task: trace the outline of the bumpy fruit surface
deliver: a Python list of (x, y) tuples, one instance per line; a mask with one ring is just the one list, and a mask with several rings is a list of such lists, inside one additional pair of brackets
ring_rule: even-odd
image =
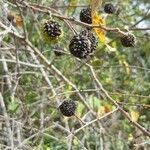
[(108, 3), (106, 4), (105, 4), (104, 8), (104, 12), (109, 14), (113, 14), (116, 10), (113, 4), (109, 3)]
[(135, 45), (136, 39), (134, 35), (133, 34), (130, 34), (122, 36), (120, 40), (121, 40), (122, 45), (125, 47), (133, 47)]
[(69, 49), (72, 55), (81, 59), (83, 58), (87, 58), (87, 57), (91, 51), (91, 44), (90, 40), (86, 37), (81, 35), (76, 35), (78, 36), (74, 36), (70, 42), (69, 47)]
[(93, 53), (96, 49), (98, 45), (98, 43), (97, 39), (93, 33), (89, 30), (84, 30), (80, 32), (80, 35), (84, 36), (90, 40), (91, 44), (91, 49), (90, 53)]
[(88, 24), (92, 24), (92, 19), (91, 12), (91, 8), (85, 8), (87, 9), (82, 9), (80, 13), (80, 21), (81, 21)]
[(61, 34), (62, 34), (61, 27), (59, 23), (53, 20), (48, 20), (44, 22), (41, 27), (42, 34), (44, 41), (49, 42), (56, 41)]
[(64, 101), (59, 107), (60, 110), (63, 115), (69, 117), (74, 115), (75, 114), (76, 106), (75, 102), (71, 100), (67, 101)]

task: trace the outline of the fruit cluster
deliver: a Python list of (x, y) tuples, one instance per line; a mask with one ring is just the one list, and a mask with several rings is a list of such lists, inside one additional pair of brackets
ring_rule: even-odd
[(97, 40), (93, 33), (92, 32), (88, 30), (85, 30), (83, 31), (79, 34), (73, 37), (70, 42), (69, 47), (69, 49), (72, 55), (81, 59), (86, 58), (94, 53), (94, 51), (95, 51), (98, 44)]
[(92, 24), (92, 19), (91, 12), (92, 14), (91, 8), (87, 7), (89, 8), (83, 9), (81, 10), (80, 15), (80, 20), (85, 23), (90, 24)]
[(49, 21), (45, 22), (44, 26), (44, 30), (50, 37), (55, 38), (61, 35), (61, 31), (60, 27), (61, 27), (58, 22), (51, 20), (47, 20)]
[(106, 3), (108, 4), (105, 4), (104, 8), (104, 12), (110, 14), (116, 13), (115, 12), (116, 10), (114, 5), (110, 3)]
[(134, 39), (136, 39), (134, 35), (130, 33), (130, 34), (125, 35), (120, 38), (122, 39), (120, 39), (123, 46), (126, 47), (133, 47), (135, 44), (136, 40)]
[[(69, 50), (72, 55), (76, 57), (81, 59), (85, 59), (94, 54), (98, 45), (98, 43), (97, 39), (93, 33), (88, 27), (87, 29), (82, 31), (78, 34), (74, 36), (73, 37), (70, 41), (69, 46)], [(47, 20), (42, 26), (42, 32), (48, 41), (54, 41), (58, 39), (62, 33), (61, 27), (59, 23), (53, 20)], [(60, 104), (59, 109), (64, 116), (70, 117), (75, 115), (76, 105), (74, 101), (70, 100), (69, 101), (65, 101)], [(88, 7), (81, 10), (80, 15), (80, 21), (88, 24), (92, 24), (92, 14), (91, 16), (92, 11), (91, 8)], [(135, 45), (135, 37), (133, 34), (129, 33), (124, 35), (120, 38), (121, 44), (125, 47), (131, 47)], [(104, 7), (104, 12), (110, 14), (114, 14), (116, 10), (116, 8), (111, 3), (107, 3)], [(60, 51), (56, 50), (54, 50), (55, 55), (57, 56), (61, 56), (62, 54)]]
[(74, 101), (70, 100), (66, 101), (62, 102), (62, 103), (59, 107), (59, 108), (61, 112), (64, 116), (70, 117), (74, 115), (75, 115), (76, 105)]
[[(81, 10), (80, 15), (80, 21), (85, 23), (90, 24), (92, 23), (92, 14), (91, 16), (92, 11), (91, 8), (86, 8), (85, 10), (85, 8)], [(121, 44), (125, 47), (131, 47), (135, 45), (135, 36), (132, 34), (128, 34), (126, 35), (125, 35), (120, 38)], [(72, 48), (72, 44), (70, 49), (71, 53), (77, 57), (79, 57), (75, 55), (77, 55), (77, 52), (80, 57), (78, 58), (82, 58), (86, 57), (89, 51), (87, 48), (88, 47), (90, 47), (86, 45), (85, 47), (83, 45), (82, 48), (82, 54), (79, 54), (79, 47), (76, 47)], [(116, 10), (115, 6), (111, 3), (106, 3), (104, 6), (104, 12), (109, 14), (113, 14), (117, 11)], [(80, 40), (76, 40), (76, 38), (74, 37), (73, 44), (74, 45), (78, 45), (78, 42), (76, 42)], [(91, 42), (93, 46), (94, 44), (96, 48), (96, 42)], [(95, 37), (94, 39), (92, 41), (95, 41)], [(87, 50), (85, 52), (84, 48), (85, 49)], [(81, 33), (84, 35), (86, 34)], [(72, 50), (73, 49), (75, 50)]]
[(57, 42), (58, 37), (62, 34), (61, 27), (59, 23), (53, 20), (48, 20), (43, 23), (41, 28), (42, 32), (43, 39), (47, 42)]
[[(89, 28), (85, 29), (87, 30), (82, 31), (78, 34), (74, 36), (73, 37), (70, 42), (69, 45), (69, 50), (72, 55), (76, 57), (81, 59), (85, 59), (94, 54), (98, 44), (97, 40), (95, 36)], [(42, 32), (44, 36), (43, 36), (46, 42), (47, 41), (53, 42), (58, 41), (58, 38), (62, 33), (61, 27), (59, 23), (55, 21), (50, 19), (51, 20), (47, 20), (42, 26)], [(81, 10), (80, 15), (80, 21), (88, 24), (92, 24), (92, 14), (91, 16), (92, 11), (90, 7), (89, 7)], [(132, 34), (128, 34), (126, 35), (125, 35), (120, 38), (121, 44), (125, 47), (131, 47), (135, 45), (135, 36)], [(115, 13), (116, 9), (114, 5), (110, 3), (106, 3), (104, 6), (104, 12), (110, 14), (111, 14)], [(54, 52), (56, 56), (60, 56), (63, 54), (56, 51), (54, 51)]]

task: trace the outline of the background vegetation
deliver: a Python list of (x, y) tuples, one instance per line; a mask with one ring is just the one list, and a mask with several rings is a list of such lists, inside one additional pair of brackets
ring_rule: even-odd
[[(115, 0), (111, 1), (118, 11), (112, 15), (106, 14), (103, 10), (104, 4), (110, 1), (103, 1), (97, 12), (106, 22), (106, 41), (110, 47), (100, 41), (95, 54), (91, 59), (85, 60), (81, 60), (77, 59), (69, 53), (68, 47), (70, 40), (74, 35), (72, 30), (79, 32), (89, 26), (79, 21), (79, 14), (82, 9), (90, 5), (90, 0), (30, 0), (26, 1), (20, 0), (0, 0), (0, 83), (1, 87), (0, 92), (0, 149), (23, 150), (91, 150), (148, 150), (150, 147), (150, 86), (150, 26), (150, 9), (149, 0)], [(63, 35), (56, 44), (48, 43), (44, 42), (41, 35), (40, 28), (43, 19), (49, 19), (50, 16), (61, 24), (63, 31)], [(76, 117), (64, 117), (57, 107), (64, 101), (69, 99), (73, 100), (77, 103)], [(131, 48), (124, 48), (120, 42), (120, 35), (119, 31), (125, 32), (130, 31), (136, 36), (136, 46)], [(8, 14), (13, 15), (15, 19), (11, 25), (8, 19)], [(56, 56), (54, 52), (56, 50), (61, 51), (64, 55)], [(108, 32), (108, 28), (114, 30)]]

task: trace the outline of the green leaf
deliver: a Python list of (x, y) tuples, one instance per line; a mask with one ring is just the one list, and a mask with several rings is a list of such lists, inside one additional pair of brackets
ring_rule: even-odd
[(12, 113), (16, 113), (19, 106), (18, 100), (16, 99), (14, 99), (14, 100), (10, 102), (8, 106), (8, 110)]

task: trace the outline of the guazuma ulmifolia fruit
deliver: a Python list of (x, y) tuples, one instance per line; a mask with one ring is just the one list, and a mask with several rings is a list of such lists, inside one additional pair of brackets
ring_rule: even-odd
[(91, 8), (87, 7), (89, 8), (82, 9), (80, 13), (80, 21), (81, 21), (88, 24), (92, 24), (92, 19), (91, 12)]
[(96, 50), (97, 44), (97, 40), (93, 33), (89, 30), (85, 30), (83, 31), (79, 34), (73, 37), (71, 41), (70, 40), (69, 49), (71, 53), (71, 54), (78, 58), (82, 59), (86, 58), (91, 55), (92, 55), (95, 50)]
[(115, 13), (116, 9), (114, 5), (110, 3), (106, 3), (108, 4), (105, 4), (104, 8), (104, 12), (110, 14), (111, 14)]
[(61, 112), (64, 116), (70, 117), (74, 115), (75, 115), (76, 105), (74, 101), (70, 100), (66, 101), (62, 102), (62, 103), (59, 107), (59, 108)]
[(69, 47), (69, 51), (70, 49), (71, 54), (78, 58), (83, 59), (83, 58), (87, 58), (88, 55), (91, 50), (91, 43), (89, 39), (83, 36), (79, 35), (75, 36), (74, 36), (70, 42)]
[(84, 36), (90, 40), (91, 44), (91, 49), (90, 54), (94, 53), (94, 52), (96, 49), (98, 45), (98, 43), (97, 39), (93, 33), (89, 30), (84, 30), (79, 33), (81, 34), (79, 35)]
[(129, 34), (122, 36), (120, 40), (121, 40), (121, 44), (125, 47), (133, 47), (135, 44), (136, 43), (136, 39), (134, 35), (130, 33)]
[(49, 42), (56, 42), (58, 38), (62, 33), (60, 24), (57, 22), (53, 20), (48, 20), (44, 22), (41, 27), (42, 33), (42, 34), (44, 41)]

